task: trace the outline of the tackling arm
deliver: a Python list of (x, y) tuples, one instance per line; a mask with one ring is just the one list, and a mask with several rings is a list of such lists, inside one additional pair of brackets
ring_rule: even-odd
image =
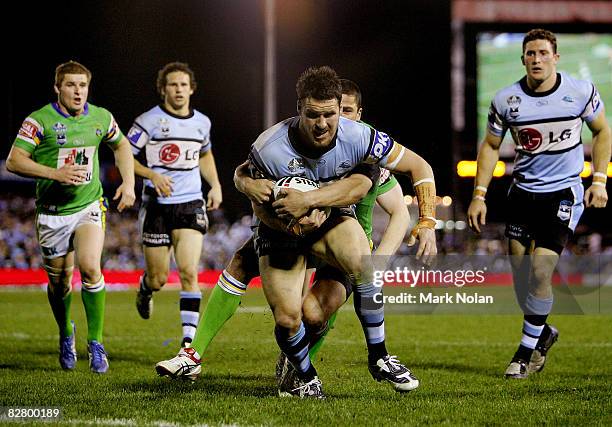
[(302, 192), (295, 190), (284, 190), (285, 196), (275, 201), (272, 205), (278, 215), (282, 217), (299, 218), (307, 214), (310, 209), (315, 208), (340, 207), (350, 205), (356, 203), (364, 197), (370, 189), (372, 185), (371, 179), (366, 176), (359, 173), (355, 173), (345, 178), (323, 187), (312, 191)]
[(406, 206), (400, 185), (396, 184), (395, 186), (385, 193), (378, 196), (376, 200), (389, 216), (389, 222), (385, 230), (379, 245), (375, 252), (376, 255), (385, 255), (389, 256), (394, 254), (401, 244), (408, 229), (410, 217), (408, 210)]
[(423, 255), (428, 256), (437, 254), (435, 234), (434, 230), (436, 222), (435, 216), (436, 194), (435, 180), (432, 168), (424, 159), (412, 151), (394, 142), (394, 145), (388, 157), (387, 164), (382, 166), (391, 171), (411, 176), (416, 197), (417, 197), (419, 209), (419, 220), (411, 232), (408, 244), (410, 246), (415, 244), (417, 237), (420, 241), (416, 256), (419, 258)]
[(261, 178), (257, 179), (252, 178), (249, 170), (250, 162), (247, 160), (236, 168), (233, 179), (236, 189), (247, 196), (252, 202), (259, 204), (270, 201), (271, 200), (274, 182), (270, 180)]

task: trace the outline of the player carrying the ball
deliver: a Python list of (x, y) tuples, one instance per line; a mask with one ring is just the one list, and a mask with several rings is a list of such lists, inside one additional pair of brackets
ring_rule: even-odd
[[(302, 288), (307, 256), (312, 255), (335, 267), (350, 278), (353, 286), (355, 310), (366, 336), (369, 370), (375, 379), (389, 381), (399, 392), (414, 389), (418, 384), (408, 369), (394, 356), (389, 355), (385, 346), (384, 307), (379, 296), (381, 289), (374, 286), (370, 246), (363, 230), (350, 211), (340, 208), (346, 206), (350, 188), (341, 188), (342, 178), (362, 163), (378, 164), (390, 170), (411, 175), (419, 202), (420, 218), (414, 232), (420, 241), (416, 256), (428, 258), (437, 252), (434, 230), (435, 218), (435, 185), (432, 170), (428, 163), (412, 151), (398, 144), (385, 134), (363, 124), (340, 117), (341, 85), (334, 69), (324, 66), (310, 68), (303, 73), (297, 84), (299, 116), (284, 120), (262, 133), (253, 145), (249, 156), (255, 177), (277, 180), (285, 176), (303, 176), (321, 183), (337, 182), (335, 187), (327, 186), (308, 192), (288, 191), (282, 199), (274, 202), (274, 210), (267, 204), (253, 204), (255, 214), (261, 222), (256, 230), (255, 243), (264, 292), (273, 312), (276, 324), (275, 333), (277, 343), (297, 372), (299, 383), (293, 394), (303, 397), (325, 397), (317, 373), (308, 356), (309, 339), (302, 321)], [(310, 219), (298, 237), (287, 224), (308, 215)], [(335, 207), (320, 227), (316, 209)]]

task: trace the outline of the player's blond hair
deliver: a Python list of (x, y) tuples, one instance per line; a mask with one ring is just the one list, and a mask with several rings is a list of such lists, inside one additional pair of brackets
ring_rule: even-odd
[(55, 85), (58, 89), (60, 87), (64, 78), (66, 74), (83, 74), (87, 76), (88, 84), (91, 82), (92, 74), (88, 68), (81, 64), (75, 61), (71, 60), (57, 66), (55, 72)]

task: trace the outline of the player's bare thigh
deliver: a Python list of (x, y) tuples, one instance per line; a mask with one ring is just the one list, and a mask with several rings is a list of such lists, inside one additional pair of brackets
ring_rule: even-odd
[(301, 319), (302, 297), (302, 289), (306, 266), (305, 256), (296, 254), (286, 254), (285, 259), (278, 261), (279, 256), (271, 255), (267, 255), (260, 257), (259, 262), (260, 271), (264, 293), (269, 304), (273, 312), (276, 324), (281, 327), (289, 329), (292, 334), (297, 332)]
[(172, 230), (172, 239), (175, 259), (181, 282), (183, 291), (195, 292), (199, 290), (198, 281), (198, 268), (202, 250), (203, 234), (196, 230), (183, 228)]
[(318, 241), (312, 246), (311, 250), (312, 254), (339, 268), (344, 272), (348, 274), (362, 274), (367, 273), (371, 274), (372, 267), (371, 262), (371, 253), (369, 243), (363, 230), (356, 219), (346, 216), (342, 216), (334, 219), (337, 223)]

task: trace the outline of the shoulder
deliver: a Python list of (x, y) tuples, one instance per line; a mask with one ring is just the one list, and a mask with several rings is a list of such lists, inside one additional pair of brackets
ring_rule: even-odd
[(527, 96), (522, 89), (519, 81), (516, 82), (501, 89), (496, 92), (493, 98), (492, 103), (496, 109), (500, 110), (511, 106), (518, 102), (520, 103), (520, 96)]
[(288, 140), (288, 134), (290, 126), (297, 126), (298, 117), (291, 117), (293, 118), (286, 119), (269, 128), (260, 134), (252, 145), (252, 149), (259, 151), (264, 150), (272, 145), (272, 143), (285, 139)]
[(134, 120), (139, 126), (144, 127), (148, 127), (152, 124), (156, 122), (161, 118), (168, 115), (158, 106), (156, 106), (141, 114)]
[(193, 112), (194, 114), (193, 119), (207, 126), (211, 126), (211, 122), (210, 118), (206, 115), (194, 109)]
[(338, 128), (338, 132), (342, 137), (350, 140), (361, 139), (365, 138), (369, 140), (371, 133), (375, 130), (372, 127), (362, 122), (359, 122), (344, 118), (340, 116)]
[(88, 114), (92, 117), (98, 118), (99, 119), (110, 120), (113, 116), (111, 112), (107, 109), (103, 107), (101, 107), (88, 103)]
[(590, 98), (594, 90), (594, 85), (589, 81), (575, 78), (568, 74), (564, 72), (560, 72), (561, 77), (562, 81), (562, 87), (565, 91), (569, 90), (574, 92), (586, 98)]

